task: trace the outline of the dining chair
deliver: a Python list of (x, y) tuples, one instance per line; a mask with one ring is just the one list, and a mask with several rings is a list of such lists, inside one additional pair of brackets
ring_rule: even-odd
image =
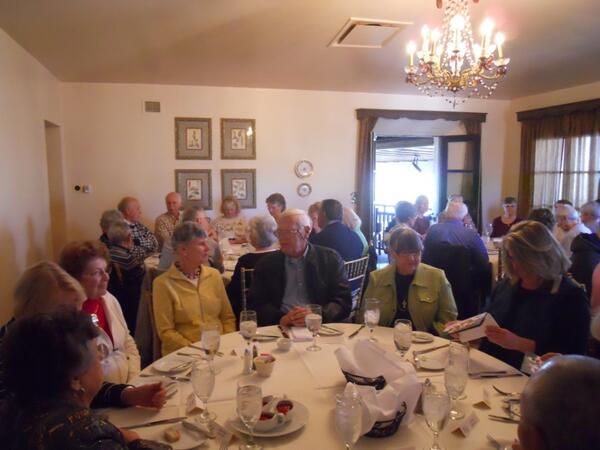
[[(254, 269), (252, 269), (241, 267), (241, 283), (242, 305), (242, 310), (247, 310), (247, 294), (250, 288), (251, 282), (252, 282)], [(247, 274), (249, 274), (249, 283), (248, 281)]]
[(355, 260), (346, 262), (344, 264), (344, 268), (351, 290), (352, 306), (349, 321), (352, 321), (353, 318), (360, 306), (369, 260), (369, 255)]

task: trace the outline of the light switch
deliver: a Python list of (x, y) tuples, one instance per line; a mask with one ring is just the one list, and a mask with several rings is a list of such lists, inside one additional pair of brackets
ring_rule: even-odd
[(91, 191), (91, 185), (87, 184), (83, 184), (85, 185), (82, 185), (82, 192), (85, 193), (90, 193)]

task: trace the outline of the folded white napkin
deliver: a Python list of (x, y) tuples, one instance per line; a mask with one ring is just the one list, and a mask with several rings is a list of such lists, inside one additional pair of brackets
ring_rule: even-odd
[(310, 331), (305, 327), (291, 327), (290, 331), (291, 335), (292, 338), (294, 342), (305, 342), (310, 341), (314, 338), (313, 337)]
[[(384, 389), (377, 391), (374, 387), (368, 386), (355, 386), (361, 396), (363, 408), (361, 432), (361, 435), (368, 433), (373, 427), (376, 421), (377, 422), (395, 419), (396, 414), (403, 406), (403, 402), (406, 403), (406, 412), (404, 418), (402, 419), (401, 426), (405, 426), (410, 424), (414, 417), (414, 411), (421, 392), (422, 386), (414, 374), (408, 374), (387, 384)], [(352, 383), (348, 383), (344, 392), (350, 395), (353, 388)]]
[(414, 373), (414, 368), (410, 363), (401, 361), (393, 352), (388, 352), (378, 345), (366, 339), (356, 341), (352, 346), (341, 346), (335, 352), (340, 368), (344, 371), (355, 375), (372, 378), (383, 376), (388, 383), (393, 380), (403, 376), (407, 373)]

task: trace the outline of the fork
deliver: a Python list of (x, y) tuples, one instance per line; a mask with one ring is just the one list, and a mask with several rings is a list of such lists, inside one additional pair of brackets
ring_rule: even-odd
[(493, 389), (499, 394), (503, 396), (518, 397), (522, 394), (518, 392), (510, 392), (504, 391), (500, 389), (494, 385), (492, 385)]

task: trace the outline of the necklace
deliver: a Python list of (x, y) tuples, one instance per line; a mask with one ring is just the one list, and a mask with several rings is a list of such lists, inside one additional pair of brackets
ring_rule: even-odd
[(195, 280), (199, 277), (201, 272), (201, 268), (199, 267), (193, 272), (189, 273), (182, 270), (180, 266), (179, 262), (175, 262), (175, 265), (178, 270), (187, 278), (191, 280)]

